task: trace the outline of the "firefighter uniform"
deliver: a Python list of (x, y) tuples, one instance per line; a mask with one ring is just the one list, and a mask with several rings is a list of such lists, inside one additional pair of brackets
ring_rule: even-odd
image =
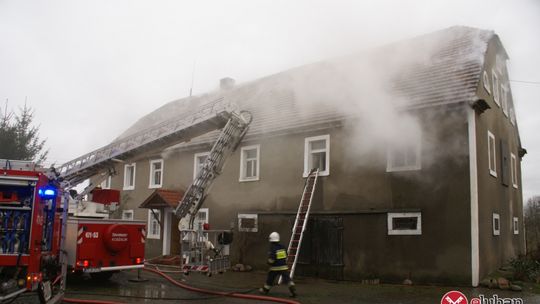
[(267, 261), (270, 266), (268, 273), (266, 282), (264, 286), (259, 290), (263, 293), (268, 293), (270, 289), (274, 284), (275, 280), (281, 276), (283, 283), (288, 284), (291, 296), (296, 297), (296, 291), (294, 282), (290, 278), (287, 263), (287, 252), (284, 246), (279, 243), (279, 235), (275, 232), (270, 235), (270, 248)]

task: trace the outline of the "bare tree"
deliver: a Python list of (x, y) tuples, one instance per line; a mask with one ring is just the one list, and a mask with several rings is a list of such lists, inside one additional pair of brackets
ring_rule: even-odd
[(524, 217), (525, 223), (526, 236), (527, 250), (527, 254), (535, 258), (540, 258), (540, 196), (534, 196), (528, 200), (526, 204)]

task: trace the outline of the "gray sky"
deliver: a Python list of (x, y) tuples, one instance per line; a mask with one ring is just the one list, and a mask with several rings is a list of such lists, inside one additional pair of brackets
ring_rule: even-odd
[(540, 192), (540, 118), (540, 0), (445, 1), (377, 0), (365, 1), (252, 1), (139, 1), (135, 0), (113, 1), (36, 1), (0, 0), (0, 102), (9, 99), (9, 106), (15, 109), (24, 104), (25, 98), (35, 110), (36, 118), (50, 150), (49, 162), (62, 163), (107, 144), (143, 115), (172, 100), (188, 95), (195, 61), (194, 95), (217, 87), (220, 78), (229, 76), (243, 82), (303, 64), (456, 25), (464, 25), (494, 30), (500, 37), (510, 56), (509, 66), (511, 79), (537, 83), (511, 82), (523, 146), (529, 150), (523, 161), (524, 199)]

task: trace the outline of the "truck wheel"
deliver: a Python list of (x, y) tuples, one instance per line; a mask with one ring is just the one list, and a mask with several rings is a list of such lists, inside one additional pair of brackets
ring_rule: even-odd
[(92, 279), (98, 281), (104, 281), (108, 280), (112, 277), (113, 273), (114, 272), (108, 271), (104, 272), (102, 272), (90, 273), (91, 280)]
[(38, 297), (41, 304), (45, 304), (51, 299), (52, 295), (51, 283), (50, 281), (46, 281), (44, 282), (40, 282), (38, 286)]

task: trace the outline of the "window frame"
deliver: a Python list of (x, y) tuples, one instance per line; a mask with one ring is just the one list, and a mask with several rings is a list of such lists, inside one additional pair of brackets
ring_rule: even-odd
[[(238, 219), (238, 231), (241, 232), (258, 232), (258, 214), (248, 213), (239, 213), (237, 217)], [(254, 219), (255, 225), (254, 223), (254, 228), (243, 228), (241, 224), (242, 223), (242, 219)]]
[[(492, 216), (492, 228), (493, 236), (500, 236), (501, 225), (500, 216), (498, 213), (493, 213)], [(496, 222), (498, 223), (498, 227), (496, 227)]]
[[(151, 208), (148, 211), (147, 229), (147, 233), (146, 237), (149, 239), (161, 239), (161, 227), (160, 223), (161, 219), (161, 210), (157, 209), (153, 209), (153, 213)], [(157, 233), (153, 233), (152, 229), (152, 225), (153, 221), (157, 222), (158, 231)], [(158, 218), (154, 217), (154, 213), (156, 214)]]
[(493, 99), (494, 101), (498, 107), (501, 107), (500, 100), (499, 101), (500, 96), (500, 92), (499, 88), (500, 84), (499, 83), (499, 79), (497, 74), (495, 70), (492, 70), (492, 85)]
[[(387, 235), (422, 235), (422, 217), (421, 212), (387, 212)], [(393, 229), (393, 218), (408, 218), (411, 217), (417, 217), (417, 229)]]
[[(260, 144), (256, 145), (254, 145), (242, 147), (240, 151), (240, 169), (239, 182), (259, 181), (260, 177)], [(257, 174), (253, 177), (246, 177), (245, 174), (245, 169), (247, 165), (247, 161), (251, 160), (253, 159), (248, 160), (245, 151), (251, 150), (255, 149), (256, 151), (256, 159), (255, 157), (256, 163), (256, 172)]]
[(513, 234), (515, 235), (519, 235), (519, 218), (517, 217), (513, 217), (512, 225), (513, 229)]
[(510, 165), (511, 163), (511, 174), (512, 186), (516, 189), (518, 189), (518, 184), (517, 165), (517, 158), (515, 154), (511, 152), (510, 154), (511, 158)]
[(483, 86), (486, 91), (490, 96), (491, 94), (490, 84), (491, 85), (489, 78), (488, 72), (485, 70), (484, 69), (483, 76)]
[[(198, 227), (195, 227), (195, 225), (201, 225), (201, 231), (203, 227), (203, 226), (205, 223), (209, 223), (209, 208), (200, 208), (197, 212), (195, 220), (194, 219), (194, 229), (198, 229)], [(202, 224), (199, 218), (199, 217), (200, 212), (205, 214), (205, 218), (203, 222), (202, 220)]]
[[(208, 157), (210, 155), (210, 151), (206, 151), (208, 152), (204, 152), (196, 153), (194, 155), (194, 163), (193, 174), (193, 178), (194, 180), (197, 176), (198, 172), (198, 158), (204, 156)], [(203, 163), (204, 165), (204, 162)]]
[[(124, 173), (123, 190), (133, 190), (135, 189), (136, 179), (136, 163), (131, 163), (129, 164), (125, 164), (124, 167)], [(129, 167), (133, 167), (133, 185), (129, 185), (127, 184), (128, 180), (127, 175), (127, 168)]]
[[(149, 161), (149, 189), (161, 188), (163, 184), (164, 170), (164, 163), (163, 159), (155, 159)], [(160, 171), (160, 183), (156, 184), (154, 180), (154, 175), (156, 171)], [(161, 163), (161, 168), (158, 170), (154, 170), (154, 166), (153, 165), (157, 163)]]
[[(488, 130), (488, 167), (490, 175), (496, 178), (497, 176), (497, 168), (496, 147), (496, 140), (495, 135)], [(493, 149), (491, 149), (490, 141), (492, 138), (493, 142)], [(492, 156), (493, 158), (493, 168), (491, 167), (492, 163)]]
[(100, 183), (100, 188), (103, 189), (111, 189), (112, 185), (112, 176), (110, 175), (108, 175), (108, 177)]
[(416, 159), (416, 163), (412, 165), (408, 164), (401, 166), (394, 166), (393, 161), (395, 157), (395, 149), (391, 146), (388, 147), (387, 152), (387, 161), (386, 172), (414, 171), (422, 170), (422, 135), (420, 134), (415, 139), (414, 146), (415, 144)]
[[(134, 210), (132, 209), (126, 209), (128, 210), (123, 210), (122, 213), (122, 220), (129, 220), (133, 221), (134, 219)], [(125, 218), (126, 213), (127, 214), (131, 214), (131, 218), (129, 219)]]
[(503, 113), (507, 118), (509, 117), (509, 113), (508, 96), (508, 90), (505, 86), (501, 86), (500, 95), (501, 105)]
[[(305, 137), (304, 154), (304, 168), (303, 177), (307, 177), (311, 171), (310, 167), (310, 163), (311, 159), (310, 157), (313, 152), (310, 149), (310, 143), (314, 141), (325, 140), (325, 149), (323, 149), (326, 154), (325, 161), (325, 167), (326, 167), (324, 171), (319, 171), (319, 176), (328, 176), (330, 173), (330, 134), (325, 134), (327, 135), (322, 135), (310, 137)], [(314, 152), (323, 152), (318, 150), (317, 150)]]

